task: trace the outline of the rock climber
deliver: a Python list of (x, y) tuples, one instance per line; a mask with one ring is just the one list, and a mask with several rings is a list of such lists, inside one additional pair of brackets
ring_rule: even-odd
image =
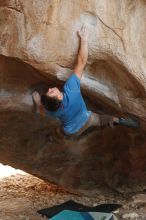
[(90, 127), (100, 127), (108, 125), (113, 126), (113, 124), (119, 125), (123, 125), (131, 127), (137, 128), (139, 125), (138, 121), (132, 118), (121, 118), (115, 117), (108, 115), (102, 115), (88, 111), (84, 100), (82, 96), (80, 87), (82, 74), (87, 61), (88, 55), (88, 28), (84, 25), (78, 33), (80, 40), (80, 46), (79, 51), (77, 57), (77, 61), (72, 74), (65, 83), (62, 91), (55, 87), (53, 88), (49, 88), (45, 94), (41, 95), (36, 91), (31, 95), (37, 107), (37, 111), (41, 114), (43, 114), (42, 112), (48, 113), (53, 117), (60, 119), (62, 125), (61, 129), (65, 135), (72, 136), (78, 136), (82, 134), (86, 130)]

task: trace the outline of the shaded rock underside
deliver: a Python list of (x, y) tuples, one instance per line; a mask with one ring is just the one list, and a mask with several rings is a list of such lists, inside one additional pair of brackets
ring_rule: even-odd
[[(48, 79), (42, 76), (42, 74), (28, 65), (16, 59), (1, 57), (0, 62), (0, 114), (0, 131), (1, 135), (0, 142), (0, 161), (4, 163), (26, 171), (43, 179), (60, 185), (74, 192), (82, 192), (90, 195), (99, 189), (103, 190), (107, 189), (111, 189), (119, 192), (140, 191), (145, 189), (146, 167), (146, 148), (145, 125), (144, 121), (139, 118), (141, 125), (141, 129), (132, 129), (119, 126), (112, 129), (108, 127), (101, 130), (97, 129), (84, 135), (80, 138), (72, 140), (62, 136), (58, 131), (59, 123), (51, 118), (46, 119), (40, 118), (35, 116), (31, 95), (31, 93), (37, 85), (41, 86), (46, 84), (48, 86), (55, 83), (54, 77)], [(89, 107), (93, 110), (101, 113), (105, 112), (110, 114), (123, 115), (130, 114), (125, 112), (118, 108), (115, 103), (106, 101), (102, 96), (96, 97), (91, 100), (92, 92), (86, 88), (83, 88), (83, 92), (87, 101)], [(62, 89), (63, 82), (56, 80), (57, 85)], [(44, 86), (44, 90), (48, 87)]]

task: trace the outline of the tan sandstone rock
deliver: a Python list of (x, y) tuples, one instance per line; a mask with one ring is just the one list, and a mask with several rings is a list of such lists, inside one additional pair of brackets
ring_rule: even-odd
[[(75, 190), (82, 191), (95, 190), (100, 186), (107, 186), (124, 192), (125, 188), (132, 191), (144, 187), (146, 160), (145, 161), (146, 152), (145, 148), (146, 144), (145, 134), (146, 122), (146, 12), (146, 2), (142, 0), (86, 0), (82, 1), (78, 0), (25, 0), (6, 0), (0, 2), (0, 100), (0, 105), (1, 115), (0, 119), (1, 137), (0, 143), (1, 151), (0, 160), (4, 162), (23, 169), (43, 178)], [(43, 120), (38, 121), (32, 113), (33, 105), (31, 97), (32, 85), (42, 82), (54, 83), (60, 87), (70, 74), (74, 66), (79, 44), (77, 32), (85, 22), (88, 26), (90, 34), (89, 41), (89, 57), (82, 81), (83, 91), (85, 96), (88, 100), (90, 105), (95, 111), (102, 110), (106, 113), (120, 115), (134, 115), (141, 121), (141, 130), (133, 130), (125, 128), (118, 128), (113, 130), (107, 129), (103, 130), (98, 137), (97, 131), (75, 142), (58, 138)], [(52, 126), (56, 126), (55, 121)], [(92, 140), (96, 140), (94, 144)]]
[(38, 0), (24, 1), (7, 0), (0, 3), (0, 24), (1, 28), (0, 39), (0, 51), (3, 56), (16, 57), (30, 64), (43, 72), (49, 78), (50, 73), (61, 79), (65, 79), (69, 74), (75, 60), (75, 56), (77, 52), (78, 44), (77, 31), (84, 23), (88, 24), (90, 33), (89, 46), (89, 59), (87, 67), (84, 74), (83, 83), (90, 93), (95, 92), (96, 95), (104, 96), (117, 105), (120, 110), (132, 113), (145, 119), (145, 112), (146, 102), (145, 98), (146, 78), (145, 67), (146, 59), (145, 30), (146, 26), (145, 22), (146, 6), (145, 1), (140, 0), (134, 1), (125, 0), (99, 1), (95, 0), (87, 1), (80, 1), (76, 0), (72, 1), (65, 0), (59, 1)]

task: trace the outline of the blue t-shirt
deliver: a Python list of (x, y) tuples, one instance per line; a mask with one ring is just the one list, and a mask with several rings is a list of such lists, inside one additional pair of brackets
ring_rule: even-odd
[(91, 114), (91, 112), (87, 110), (86, 105), (81, 94), (80, 87), (80, 79), (75, 75), (77, 74), (72, 74), (69, 78), (64, 85), (63, 98), (62, 102), (58, 110), (54, 112), (49, 112), (51, 116), (59, 118), (61, 120), (62, 126), (65, 132), (72, 134), (76, 133), (86, 122), (90, 116)]

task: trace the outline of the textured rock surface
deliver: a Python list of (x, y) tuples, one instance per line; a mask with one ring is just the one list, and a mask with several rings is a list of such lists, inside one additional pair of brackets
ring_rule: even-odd
[[(146, 139), (145, 135), (146, 123), (146, 39), (146, 4), (144, 0), (115, 0), (81, 1), (77, 0), (71, 1), (66, 0), (44, 1), (39, 0), (21, 1), (8, 0), (0, 2), (0, 84), (0, 126), (1, 132), (0, 147), (1, 151), (0, 160), (5, 163), (18, 167), (38, 176), (77, 191), (85, 191), (90, 193), (100, 187), (109, 187), (117, 191), (140, 190), (145, 187), (146, 169)], [(134, 130), (120, 127), (113, 130), (109, 128), (100, 131), (95, 131), (75, 141), (68, 140), (59, 136), (56, 130), (58, 124), (50, 119), (47, 121), (35, 118), (33, 111), (33, 104), (30, 95), (34, 84), (41, 82), (47, 82), (62, 86), (62, 82), (68, 77), (74, 64), (78, 48), (78, 38), (76, 33), (83, 23), (87, 23), (90, 31), (89, 46), (89, 57), (82, 81), (84, 94), (92, 108), (112, 114), (121, 115), (133, 114), (141, 121), (141, 130)]]

